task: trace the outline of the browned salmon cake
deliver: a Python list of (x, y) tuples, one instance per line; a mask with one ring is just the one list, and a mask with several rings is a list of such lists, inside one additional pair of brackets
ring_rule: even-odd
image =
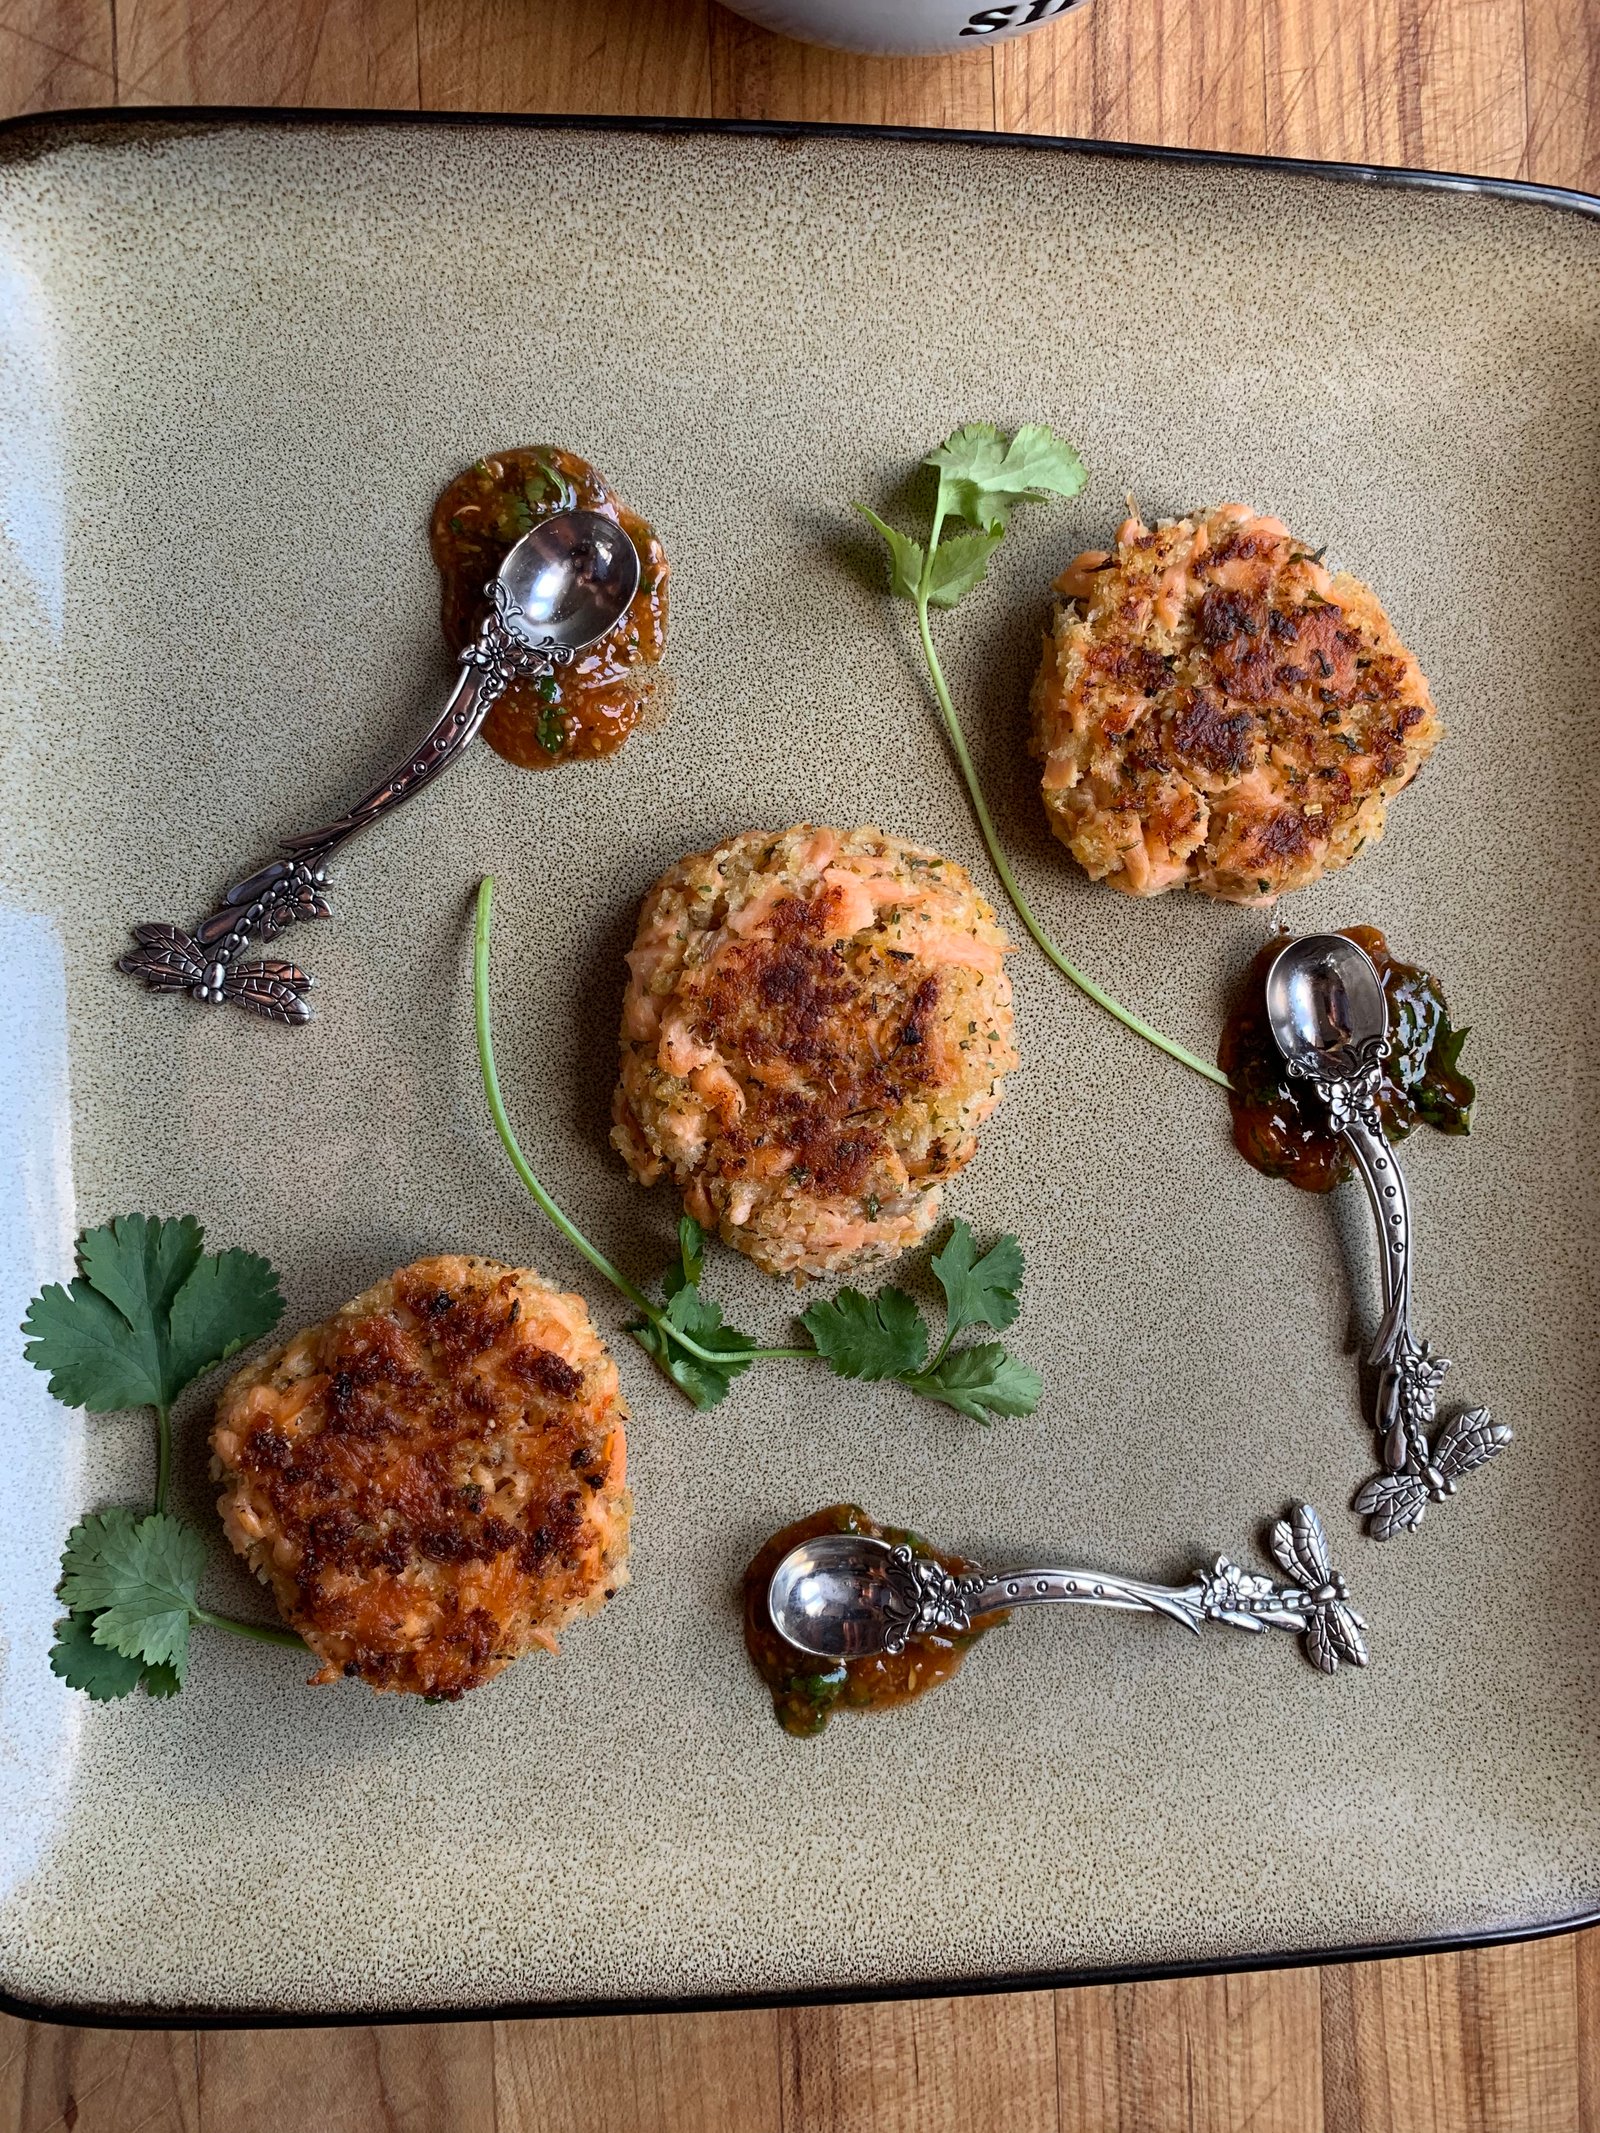
[(671, 868), (645, 896), (629, 961), (612, 1141), (645, 1185), (671, 1174), (692, 1216), (771, 1273), (814, 1275), (889, 1259), (927, 1234), (938, 1217), (943, 1184), (972, 1158), (978, 1125), (1000, 1102), (1003, 1076), (1016, 1065), (1006, 938), (962, 867), (869, 827), (846, 831), (802, 825), (781, 832), (749, 831)]
[(631, 1499), (625, 1483), (625, 1410), (615, 1365), (578, 1295), (560, 1293), (533, 1272), (474, 1258), (441, 1255), (407, 1266), (234, 1376), (221, 1395), (211, 1436), (222, 1520), (231, 1543), (272, 1590), (282, 1614), (322, 1663), (316, 1683), (357, 1675), (375, 1688), (452, 1699), (488, 1680), (534, 1645), (555, 1651), (557, 1634), (575, 1618), (596, 1612), (625, 1581)]
[(1281, 521), (1226, 503), (1207, 515), (1148, 527), (1132, 516), (1118, 528), (1113, 551), (1080, 554), (1055, 583), (1058, 606), (1032, 693), (1033, 748), (1044, 760), (1042, 790), (1053, 829), (1090, 876), (1134, 895), (1153, 896), (1182, 883), (1226, 901), (1263, 905), (1344, 865), (1383, 833), (1387, 805), (1432, 753), (1442, 731), (1423, 675), (1370, 589), (1349, 575), (1331, 575)]

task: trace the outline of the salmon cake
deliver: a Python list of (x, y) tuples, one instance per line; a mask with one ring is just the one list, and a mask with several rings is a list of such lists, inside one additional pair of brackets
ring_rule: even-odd
[(1133, 895), (1154, 896), (1182, 884), (1231, 903), (1264, 905), (1341, 867), (1383, 834), (1387, 807), (1430, 756), (1443, 731), (1422, 673), (1369, 588), (1348, 575), (1332, 576), (1282, 522), (1227, 503), (1206, 515), (1148, 527), (1132, 516), (1118, 528), (1113, 551), (1080, 554), (1056, 582), (1057, 608), (1032, 693), (1032, 746), (1044, 762), (1042, 792), (1052, 827), (1090, 877)]
[(597, 1612), (625, 1581), (631, 1499), (625, 1480), (625, 1410), (615, 1365), (579, 1296), (559, 1292), (533, 1272), (475, 1258), (442, 1255), (408, 1265), (234, 1376), (221, 1395), (212, 1432), (213, 1472), (224, 1485), (218, 1506), (229, 1541), (273, 1592), (281, 1613), (321, 1663), (315, 1683), (357, 1676), (374, 1688), (452, 1700), (487, 1681), (533, 1646), (555, 1652), (558, 1634), (574, 1619)]
[(645, 896), (628, 965), (612, 1141), (642, 1184), (671, 1176), (695, 1219), (773, 1274), (813, 1276), (886, 1261), (925, 1236), (938, 1218), (943, 1184), (973, 1157), (978, 1126), (999, 1104), (1005, 1074), (1016, 1066), (1006, 936), (961, 866), (869, 827), (848, 831), (802, 825), (781, 832), (749, 831), (673, 866)]

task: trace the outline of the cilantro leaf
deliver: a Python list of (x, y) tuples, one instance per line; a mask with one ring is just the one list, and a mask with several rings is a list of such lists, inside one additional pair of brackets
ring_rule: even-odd
[(949, 609), (985, 576), (988, 558), (1004, 536), (1000, 529), (941, 540), (934, 552), (928, 595), (929, 605)]
[(870, 1298), (848, 1287), (830, 1301), (818, 1302), (800, 1316), (819, 1352), (838, 1376), (872, 1381), (908, 1376), (922, 1369), (927, 1357), (926, 1328), (914, 1300), (899, 1288), (887, 1287)]
[(82, 1233), (75, 1253), (83, 1276), (134, 1327), (158, 1321), (199, 1261), (203, 1237), (202, 1227), (193, 1215), (167, 1220), (135, 1214), (115, 1219), (109, 1225)]
[(258, 1255), (236, 1248), (199, 1258), (171, 1302), (169, 1333), (169, 1381), (175, 1394), (196, 1377), (271, 1330), (281, 1316), (283, 1305), (272, 1263)]
[(972, 424), (955, 432), (923, 461), (939, 473), (938, 509), (941, 515), (958, 517), (989, 534), (1004, 530), (1011, 511), (1020, 503), (1044, 501), (1049, 494), (1072, 497), (1083, 488), (1087, 474), (1074, 448), (1043, 425), (1022, 425), (1008, 441), (992, 424)]
[(160, 1404), (164, 1380), (151, 1328), (137, 1334), (122, 1314), (84, 1279), (75, 1277), (66, 1287), (49, 1284), (30, 1305), (22, 1326), (25, 1359), (50, 1375), (49, 1391), (63, 1405), (104, 1413)]
[(76, 1609), (56, 1624), (57, 1638), (49, 1654), (50, 1670), (68, 1685), (86, 1693), (93, 1701), (109, 1701), (128, 1695), (138, 1686), (143, 1670), (140, 1662), (94, 1642), (92, 1631), (94, 1615)]
[(700, 1224), (692, 1217), (686, 1214), (681, 1217), (679, 1227), (679, 1263), (669, 1270), (663, 1282), (669, 1299), (685, 1286), (698, 1287), (703, 1275), (705, 1236)]
[(891, 561), (891, 590), (896, 595), (914, 599), (918, 597), (926, 559), (924, 549), (919, 543), (900, 533), (867, 507), (858, 503), (854, 507), (881, 535), (889, 546)]
[(106, 1602), (101, 1596), (105, 1551), (124, 1547), (144, 1515), (138, 1510), (123, 1505), (85, 1516), (69, 1533), (62, 1557), (62, 1575), (57, 1588), (70, 1607), (91, 1611)]
[[(699, 1223), (685, 1213), (679, 1223), (677, 1260), (667, 1271), (663, 1283), (667, 1299), (664, 1327), (643, 1319), (625, 1328), (701, 1412), (717, 1405), (727, 1394), (734, 1378), (750, 1367), (753, 1338), (724, 1323), (720, 1307), (702, 1295), (699, 1286), (704, 1264), (705, 1234)], [(670, 1336), (679, 1331), (703, 1348), (741, 1357), (725, 1364), (710, 1362), (688, 1352)]]
[(48, 1285), (30, 1306), (23, 1325), (26, 1359), (50, 1375), (50, 1392), (64, 1404), (100, 1414), (148, 1405), (166, 1411), (192, 1379), (271, 1328), (283, 1308), (269, 1262), (241, 1250), (202, 1256), (203, 1229), (191, 1215), (171, 1220), (132, 1214), (80, 1235), (77, 1246), (78, 1273), (68, 1285)]
[(977, 1256), (971, 1231), (965, 1220), (957, 1220), (942, 1251), (932, 1259), (932, 1268), (947, 1298), (946, 1343), (966, 1327), (981, 1324), (1002, 1330), (1013, 1323), (1020, 1310), (1019, 1290), (1023, 1272), (1023, 1253), (1015, 1235), (1003, 1235), (981, 1258)]
[(978, 1423), (987, 1424), (996, 1416), (1025, 1416), (1033, 1412), (1042, 1394), (1042, 1381), (1037, 1372), (1010, 1357), (1001, 1343), (986, 1343), (946, 1354), (935, 1369), (909, 1381), (916, 1393), (949, 1406)]
[(93, 1643), (153, 1667), (167, 1667), (179, 1686), (187, 1669), (190, 1624), (198, 1608), (198, 1587), (205, 1563), (205, 1544), (193, 1530), (164, 1512), (142, 1517), (122, 1507), (84, 1519), (69, 1535), (59, 1590), (72, 1611), (93, 1613)]
[(696, 1284), (688, 1281), (669, 1298), (666, 1315), (669, 1323), (709, 1350), (736, 1354), (746, 1351), (746, 1359), (715, 1366), (676, 1350), (680, 1370), (693, 1374), (703, 1391), (703, 1404), (709, 1406), (724, 1398), (734, 1378), (750, 1368), (747, 1352), (756, 1344), (751, 1336), (724, 1323), (721, 1307), (703, 1296)]
[[(726, 1397), (734, 1378), (750, 1367), (747, 1351), (755, 1345), (750, 1337), (724, 1323), (720, 1306), (703, 1296), (697, 1284), (703, 1267), (704, 1233), (691, 1217), (685, 1216), (679, 1226), (679, 1264), (669, 1270), (664, 1282), (668, 1297), (664, 1328), (644, 1319), (626, 1328), (700, 1411), (708, 1410)], [(672, 1340), (670, 1328), (685, 1334), (703, 1348), (738, 1355), (742, 1359), (724, 1364), (703, 1361)]]

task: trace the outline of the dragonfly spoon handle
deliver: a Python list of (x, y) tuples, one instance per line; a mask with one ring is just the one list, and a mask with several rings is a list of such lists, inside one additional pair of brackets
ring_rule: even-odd
[(1311, 1507), (1299, 1505), (1272, 1529), (1271, 1550), (1292, 1581), (1281, 1585), (1268, 1575), (1246, 1571), (1223, 1556), (1180, 1587), (1091, 1570), (1038, 1567), (997, 1572), (975, 1569), (959, 1577), (932, 1557), (919, 1556), (903, 1545), (891, 1553), (911, 1613), (887, 1649), (901, 1651), (912, 1636), (967, 1630), (984, 1615), (1037, 1605), (1078, 1605), (1161, 1614), (1197, 1632), (1207, 1623), (1222, 1623), (1251, 1632), (1277, 1628), (1305, 1637), (1308, 1655), (1322, 1671), (1334, 1672), (1340, 1661), (1366, 1665), (1365, 1623), (1349, 1604), (1345, 1581), (1330, 1566), (1324, 1529)]
[(273, 1020), (293, 1024), (308, 1021), (310, 977), (290, 962), (244, 960), (251, 948), (269, 943), (291, 923), (330, 918), (326, 862), (343, 843), (404, 804), (437, 779), (473, 742), (493, 706), (519, 676), (546, 674), (571, 654), (548, 646), (535, 649), (507, 625), (505, 591), (497, 579), (488, 589), (491, 605), (472, 641), (461, 655), (462, 670), (443, 712), (421, 742), (391, 774), (372, 787), (352, 808), (322, 828), (283, 839), (284, 854), (225, 889), (215, 908), (189, 932), (167, 924), (141, 924), (132, 929), (138, 945), (118, 959), (117, 967), (157, 991), (184, 991), (207, 1005), (228, 1001)]
[(1330, 1122), (1348, 1148), (1372, 1209), (1377, 1232), (1384, 1311), (1367, 1357), (1378, 1373), (1372, 1424), (1380, 1439), (1384, 1472), (1365, 1483), (1354, 1501), (1374, 1538), (1387, 1539), (1420, 1523), (1428, 1506), (1454, 1493), (1457, 1480), (1510, 1443), (1512, 1432), (1478, 1408), (1457, 1416), (1431, 1441), (1440, 1388), (1451, 1361), (1415, 1335), (1411, 1324), (1413, 1221), (1409, 1194), (1399, 1160), (1384, 1133), (1379, 1105), (1382, 1065), (1390, 1049), (1386, 1039), (1362, 1041), (1337, 1062), (1328, 1056), (1320, 1066), (1290, 1060), (1289, 1074), (1308, 1083), (1327, 1108)]

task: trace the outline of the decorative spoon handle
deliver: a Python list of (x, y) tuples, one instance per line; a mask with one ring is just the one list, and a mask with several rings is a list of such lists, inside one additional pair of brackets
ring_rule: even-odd
[(1454, 1493), (1457, 1480), (1513, 1441), (1510, 1428), (1493, 1423), (1486, 1409), (1470, 1409), (1451, 1419), (1435, 1443), (1429, 1443), (1441, 1386), (1451, 1362), (1415, 1336), (1410, 1322), (1413, 1227), (1409, 1194), (1399, 1161), (1384, 1134), (1379, 1109), (1382, 1063), (1390, 1051), (1387, 1039), (1368, 1039), (1346, 1048), (1339, 1073), (1297, 1061), (1287, 1063), (1290, 1074), (1308, 1082), (1327, 1107), (1331, 1123), (1349, 1149), (1371, 1205), (1378, 1234), (1384, 1312), (1367, 1357), (1379, 1373), (1372, 1423), (1380, 1438), (1385, 1473), (1365, 1483), (1354, 1501), (1376, 1539), (1386, 1539), (1420, 1524), (1428, 1505)]
[(1401, 1167), (1383, 1132), (1379, 1108), (1382, 1062), (1390, 1050), (1386, 1039), (1363, 1045), (1345, 1076), (1322, 1078), (1300, 1065), (1290, 1071), (1310, 1081), (1353, 1158), (1372, 1209), (1377, 1232), (1384, 1311), (1367, 1359), (1380, 1372), (1373, 1425), (1383, 1440), (1384, 1465), (1391, 1472), (1400, 1472), (1412, 1460), (1427, 1460), (1426, 1424), (1433, 1419), (1433, 1397), (1448, 1365), (1447, 1358), (1430, 1358), (1426, 1343), (1417, 1342), (1410, 1325), (1413, 1231), (1409, 1195)]
[(443, 713), (415, 751), (392, 773), (369, 790), (351, 809), (321, 830), (299, 833), (283, 840), (283, 849), (303, 857), (324, 858), (350, 837), (396, 809), (436, 779), (476, 737), (492, 707), (517, 678), (549, 674), (573, 655), (549, 643), (535, 650), (506, 624), (506, 591), (497, 579), (487, 588), (492, 604), (474, 638), (460, 654), (461, 674)]
[(291, 923), (331, 918), (325, 862), (339, 846), (415, 796), (455, 761), (475, 738), (493, 705), (519, 675), (548, 673), (572, 653), (550, 645), (536, 647), (508, 625), (506, 588), (497, 579), (486, 589), (492, 604), (473, 640), (460, 656), (463, 670), (438, 721), (400, 767), (369, 790), (355, 806), (325, 827), (282, 840), (286, 854), (229, 886), (211, 913), (189, 932), (167, 923), (142, 923), (131, 928), (138, 946), (118, 959), (117, 969), (140, 978), (151, 991), (184, 992), (206, 1004), (231, 1003), (286, 1025), (308, 1021), (311, 977), (292, 963), (274, 959), (243, 962), (251, 946), (270, 942)]
[(976, 1570), (958, 1578), (936, 1561), (899, 1546), (890, 1557), (913, 1613), (886, 1649), (900, 1651), (911, 1636), (941, 1631), (965, 1631), (982, 1615), (1033, 1605), (1084, 1605), (1163, 1614), (1197, 1632), (1207, 1622), (1220, 1622), (1255, 1633), (1270, 1628), (1290, 1631), (1305, 1638), (1307, 1655), (1321, 1671), (1334, 1672), (1341, 1660), (1362, 1667), (1368, 1662), (1364, 1619), (1350, 1606), (1344, 1578), (1331, 1567), (1325, 1531), (1313, 1508), (1300, 1504), (1272, 1527), (1269, 1542), (1274, 1557), (1293, 1582), (1279, 1586), (1269, 1576), (1247, 1572), (1221, 1555), (1186, 1586), (1166, 1586), (1090, 1570), (1042, 1568), (997, 1572)]

